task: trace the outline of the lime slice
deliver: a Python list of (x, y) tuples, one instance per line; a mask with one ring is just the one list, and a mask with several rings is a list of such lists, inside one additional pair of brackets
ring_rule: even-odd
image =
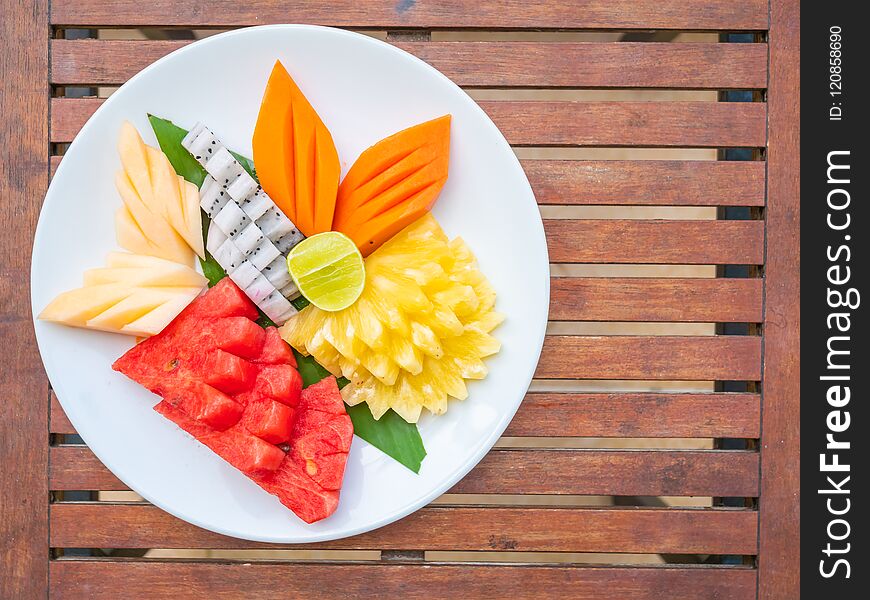
[(310, 237), (297, 244), (288, 255), (287, 262), (289, 271), (300, 292), (314, 305), (323, 310), (332, 312), (342, 310), (352, 305), (362, 293), (365, 283), (365, 270), (363, 258), (352, 240), (340, 232), (324, 232)]

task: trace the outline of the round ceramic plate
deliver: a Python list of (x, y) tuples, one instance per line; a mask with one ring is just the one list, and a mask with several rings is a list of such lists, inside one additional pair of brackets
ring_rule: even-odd
[(447, 233), (465, 238), (498, 293), (497, 308), (507, 319), (494, 333), (503, 345), (500, 353), (487, 361), (490, 370), (487, 379), (470, 383), (468, 400), (451, 403), (445, 416), (423, 415), (418, 426), (428, 453), (417, 475), (356, 437), (352, 443), (337, 513), (322, 521), (308, 526), (266, 492), (152, 409), (158, 398), (110, 368), (111, 363), (133, 345), (133, 338), (35, 321), (36, 336), (48, 376), (68, 417), (95, 454), (118, 478), (149, 501), (181, 519), (218, 533), (252, 540), (291, 543), (337, 539), (377, 528), (407, 515), (448, 490), (485, 456), (513, 417), (532, 378), (544, 339), (549, 299), (549, 264), (543, 226), (529, 183), (509, 145), (485, 113), (457, 86), (430, 66), (399, 49), (366, 36), (328, 28), (286, 25), (253, 28), (217, 35), (183, 48), (151, 65), (115, 92), (86, 124), (68, 150), (48, 190), (35, 235), (32, 266), (32, 308), (37, 315), (57, 293), (79, 286), (84, 269), (101, 266), (107, 253), (116, 248), (113, 215), (121, 203), (112, 179), (120, 163), (115, 147), (122, 122), (130, 119), (149, 144), (157, 145), (146, 116), (150, 112), (190, 129), (199, 120), (214, 130), (228, 147), (251, 157), (251, 138), (265, 84), (276, 59), (281, 59), (334, 136), (344, 173), (363, 149), (399, 130), (446, 113), (452, 114), (449, 177), (433, 212)]

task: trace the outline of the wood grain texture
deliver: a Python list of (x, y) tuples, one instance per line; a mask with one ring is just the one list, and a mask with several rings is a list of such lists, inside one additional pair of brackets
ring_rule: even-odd
[(252, 563), (123, 561), (67, 559), (53, 562), (51, 566), (51, 598), (111, 597), (121, 588), (128, 597), (183, 600), (190, 599), (238, 600), (240, 590), (245, 590), (244, 597), (252, 599), (301, 598), (314, 600), (332, 598), (433, 600), (463, 598), (494, 600), (515, 597), (520, 589), (525, 597), (549, 600), (661, 600), (666, 590), (668, 600), (690, 600), (709, 599), (748, 600), (755, 597), (756, 575), (755, 570), (739, 567), (599, 567), (476, 565), (449, 563), (406, 564), (302, 563)]
[(763, 494), (759, 504), (761, 524), (760, 539), (762, 555), (759, 559), (759, 599), (766, 600), (800, 597), (800, 554), (794, 550), (800, 547), (800, 75), (800, 8), (797, 0), (771, 0), (771, 105), (768, 148), (767, 264), (765, 270), (765, 311), (761, 449)]
[[(678, 43), (498, 42), (408, 42), (394, 44), (426, 61), (460, 85), (470, 87), (552, 87), (730, 89), (765, 88), (767, 81), (767, 49), (766, 44)], [(52, 83), (62, 85), (119, 85), (156, 60), (191, 42), (171, 40), (140, 41), (98, 40), (58, 40), (51, 41)]]
[(758, 381), (761, 375), (761, 338), (756, 336), (701, 336), (695, 337), (669, 336), (546, 336), (535, 377), (547, 379), (605, 379)]
[(383, 528), (343, 540), (301, 545), (279, 545), (253, 542), (222, 536), (188, 524), (149, 504), (57, 503), (51, 509), (51, 547), (142, 548), (269, 548), (383, 550), (502, 551), (534, 551), (727, 554), (751, 555), (755, 553), (757, 541), (757, 513), (748, 510), (690, 509), (586, 509), (474, 507), (428, 507)]
[(615, 160), (593, 161), (523, 160), (522, 165), (531, 183), (539, 205), (629, 205), (724, 206), (764, 206), (765, 163), (758, 161), (680, 161), (672, 160), (629, 161)]
[(423, 1), (398, 4), (391, 0), (374, 0), (363, 4), (352, 0), (335, 0), (326, 4), (315, 0), (251, 0), (241, 3), (225, 0), (191, 0), (184, 3), (162, 0), (143, 3), (132, 0), (116, 0), (108, 4), (103, 0), (52, 0), (51, 21), (54, 25), (123, 26), (178, 26), (223, 27), (277, 23), (306, 23), (346, 27), (383, 28), (545, 28), (624, 29), (762, 30), (768, 28), (767, 4), (761, 0), (744, 0), (738, 3), (727, 0), (664, 0), (657, 2), (641, 0), (589, 0), (565, 3), (494, 0), (479, 4), (470, 0)]
[[(569, 101), (480, 101), (480, 105), (489, 115), (511, 144), (518, 146), (610, 146), (759, 147), (765, 144), (766, 105), (760, 103), (690, 102), (591, 102)], [(95, 98), (54, 98), (52, 102), (51, 125), (51, 142), (69, 142), (103, 101)]]
[[(765, 162), (717, 161), (618, 161), (524, 160), (522, 164), (539, 204), (544, 205), (662, 205), (685, 206), (764, 206)], [(52, 177), (61, 161), (62, 156), (51, 156)]]
[(521, 436), (634, 437), (645, 438), (668, 437), (700, 437), (757, 438), (759, 434), (760, 400), (758, 395), (727, 393), (704, 394), (622, 393), (528, 393), (505, 433), (506, 436)]
[[(570, 437), (637, 437), (644, 438), (667, 437), (712, 437), (759, 438), (760, 402), (758, 395), (729, 393), (705, 394), (619, 393), (528, 393), (505, 433), (509, 436)], [(53, 395), (51, 407), (51, 432), (65, 434), (76, 432)]]
[(659, 321), (684, 322), (760, 322), (762, 314), (762, 279), (690, 278), (685, 279), (665, 278), (578, 278), (556, 277), (551, 279), (549, 319), (553, 321)]
[(48, 4), (46, 0), (34, 0), (30, 2), (3, 2), (0, 11), (0, 39), (4, 40), (0, 58), (0, 217), (4, 232), (0, 239), (0, 336), (4, 344), (3, 362), (0, 370), (0, 462), (0, 598), (45, 598), (48, 582), (48, 490), (46, 478), (47, 462), (48, 386), (36, 347), (31, 320), (29, 285), (31, 251), (35, 226), (48, 181)]
[(764, 259), (764, 225), (763, 221), (685, 220), (565, 220), (544, 220), (550, 261), (554, 263), (626, 263), (649, 264), (762, 264)]
[[(758, 494), (758, 456), (755, 452), (706, 450), (694, 451), (636, 450), (518, 450), (495, 449), (490, 451), (468, 476), (451, 489), (449, 493), (486, 494), (560, 494), (644, 496), (653, 495), (680, 496), (684, 495), (754, 497)], [(49, 478), (51, 490), (124, 490), (129, 489), (103, 466), (87, 447), (80, 446), (52, 447)]]

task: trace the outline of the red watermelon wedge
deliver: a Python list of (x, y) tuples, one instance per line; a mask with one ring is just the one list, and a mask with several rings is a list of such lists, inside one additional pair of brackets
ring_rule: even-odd
[(333, 376), (303, 390), (293, 353), (274, 327), (263, 329), (254, 322), (258, 315), (254, 306), (229, 278), (225, 278), (190, 305), (159, 334), (135, 346), (115, 362), (112, 367), (164, 398), (154, 408), (268, 491), (309, 524), (332, 514), (336, 508), (353, 429)]

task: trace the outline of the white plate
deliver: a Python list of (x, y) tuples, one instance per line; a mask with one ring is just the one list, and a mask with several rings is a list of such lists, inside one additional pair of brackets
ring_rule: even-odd
[(101, 266), (107, 253), (116, 248), (112, 215), (121, 202), (114, 188), (113, 173), (121, 166), (115, 149), (120, 125), (126, 119), (134, 123), (148, 143), (157, 145), (145, 113), (163, 116), (188, 129), (198, 120), (213, 128), (228, 147), (251, 156), (251, 138), (264, 87), (276, 57), (286, 66), (333, 134), (344, 172), (364, 148), (399, 130), (446, 113), (453, 114), (449, 178), (433, 211), (450, 237), (461, 235), (469, 244), (498, 293), (497, 308), (508, 318), (494, 333), (502, 343), (501, 353), (488, 360), (489, 377), (469, 385), (469, 399), (451, 404), (445, 416), (421, 418), (419, 426), (428, 454), (418, 476), (356, 437), (350, 450), (338, 512), (317, 524), (306, 525), (269, 494), (151, 409), (158, 398), (110, 368), (111, 363), (133, 345), (132, 338), (35, 321), (36, 336), (48, 376), (68, 417), (98, 458), (129, 487), (174, 516), (215, 532), (251, 540), (296, 543), (336, 539), (371, 530), (401, 518), (446, 492), (485, 456), (512, 418), (533, 376), (543, 342), (549, 302), (549, 264), (543, 226), (531, 188), (512, 150), (490, 119), (459, 87), (422, 61), (390, 45), (359, 34), (321, 27), (281, 25), (246, 29), (214, 36), (179, 50), (149, 66), (112, 95), (82, 129), (67, 152), (48, 190), (35, 235), (32, 266), (32, 304), (35, 315), (59, 292), (80, 286), (83, 269)]

